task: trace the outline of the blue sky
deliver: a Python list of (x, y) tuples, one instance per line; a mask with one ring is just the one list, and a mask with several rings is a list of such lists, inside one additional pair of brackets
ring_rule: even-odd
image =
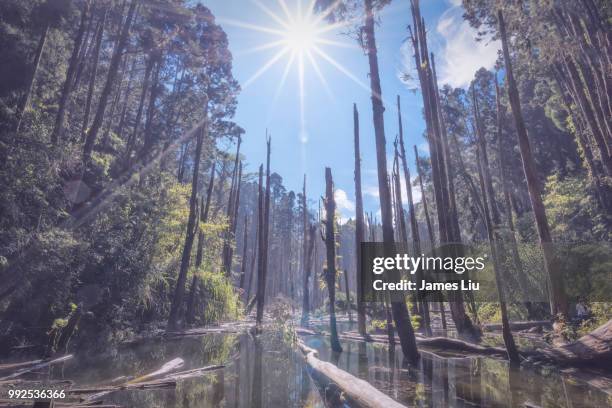
[[(354, 216), (354, 206), (352, 105), (356, 102), (360, 115), (363, 190), (365, 211), (379, 211), (374, 138), (370, 97), (367, 58), (354, 38), (342, 33), (346, 28), (335, 29), (320, 36), (326, 40), (342, 43), (343, 46), (320, 44), (320, 48), (343, 68), (343, 72), (324, 58), (312, 53), (327, 86), (323, 85), (321, 79), (309, 61), (304, 57), (303, 103), (300, 99), (299, 68), (296, 59), (287, 73), (285, 82), (280, 86), (291, 53), (285, 54), (254, 80), (249, 80), (281, 50), (281, 45), (261, 50), (263, 45), (286, 37), (252, 28), (256, 26), (286, 31), (270, 13), (284, 21), (288, 20), (279, 0), (261, 0), (259, 4), (250, 0), (210, 0), (205, 2), (226, 32), (234, 59), (234, 75), (243, 86), (235, 121), (246, 130), (242, 150), (246, 159), (247, 171), (254, 172), (265, 157), (265, 128), (272, 134), (272, 170), (282, 175), (286, 188), (300, 192), (304, 173), (308, 174), (307, 193), (312, 200), (318, 198), (324, 192), (324, 167), (332, 167), (338, 207), (344, 218)], [(423, 155), (427, 154), (425, 141), (422, 137), (425, 125), (421, 115), (422, 103), (421, 97), (400, 80), (401, 72), (412, 70), (412, 49), (405, 41), (411, 17), (408, 0), (393, 0), (381, 13), (376, 31), (382, 91), (385, 107), (385, 126), (388, 155), (392, 155), (392, 143), (398, 132), (395, 99), (398, 93), (402, 100), (402, 115), (411, 171), (415, 173), (412, 145), (418, 145)], [(475, 32), (461, 18), (462, 10), (459, 0), (428, 0), (421, 3), (422, 13), (427, 25), (430, 50), (436, 54), (439, 82), (465, 87), (479, 66), (492, 68), (499, 44), (474, 41)], [(289, 14), (295, 16), (300, 5), (300, 0), (285, 0)], [(305, 11), (310, 0), (301, 0), (301, 8)], [(415, 191), (415, 198), (420, 200), (420, 192)]]

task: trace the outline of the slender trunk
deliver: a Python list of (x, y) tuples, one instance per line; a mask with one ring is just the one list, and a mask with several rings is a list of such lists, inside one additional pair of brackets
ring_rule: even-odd
[[(419, 0), (411, 0), (411, 6), (415, 30), (411, 37), (415, 51), (414, 55), (422, 91), (426, 124), (432, 167), (432, 174), (437, 214), (440, 245), (461, 243), (461, 238), (458, 230), (455, 226), (457, 221), (452, 211), (451, 199), (449, 195), (449, 182), (447, 170), (447, 162), (442, 137), (442, 125), (440, 121), (440, 108), (438, 99), (436, 95), (436, 84), (431, 65), (427, 46), (425, 24), (420, 12)], [(462, 292), (449, 292), (448, 298), (451, 312), (457, 331), (460, 335), (475, 338), (479, 338), (479, 332), (465, 312)], [(443, 247), (443, 256), (459, 257), (463, 256), (459, 246), (455, 245), (449, 248)]]
[(248, 218), (245, 213), (244, 221), (243, 244), (243, 249), (241, 263), (241, 270), (239, 282), (239, 289), (242, 291), (244, 287), (246, 272), (248, 240)]
[(122, 108), (119, 121), (117, 128), (117, 133), (118, 137), (123, 138), (123, 131), (125, 123), (129, 101), (130, 96), (132, 91), (132, 85), (135, 72), (135, 68), (137, 60), (137, 58), (133, 57), (129, 75), (127, 84), (125, 92), (123, 96)]
[(359, 129), (359, 119), (356, 104), (353, 104), (354, 133), (354, 142), (355, 164), (354, 177), (355, 185), (356, 207), (355, 247), (356, 255), (356, 280), (358, 324), (358, 332), (365, 337), (366, 333), (366, 319), (365, 304), (363, 301), (363, 292), (361, 276), (362, 262), (362, 253), (361, 246), (364, 241), (364, 216), (361, 177), (361, 161), (360, 152)]
[(94, 41), (93, 38), (89, 38), (93, 35), (95, 36), (95, 30), (96, 29), (92, 30), (93, 23), (95, 19), (95, 13), (91, 12), (88, 21), (85, 35), (81, 45), (77, 59), (77, 65), (72, 84), (72, 89), (77, 90), (79, 89), (80, 81), (84, 68), (87, 57), (90, 51), (91, 45)]
[(311, 271), (309, 267), (309, 249), (315, 242), (309, 242), (309, 230), (310, 230), (308, 218), (308, 214), (306, 190), (306, 174), (304, 174), (303, 188), (302, 193), (302, 223), (303, 231), (302, 260), (303, 282), (302, 316), (301, 324), (307, 326), (309, 321), (310, 303), (309, 289), (308, 287)]
[(233, 239), (235, 220), (234, 216), (237, 197), (237, 193), (239, 189), (242, 167), (239, 157), (240, 157), (241, 138), (239, 135), (237, 143), (234, 165), (226, 214), (228, 221), (228, 228), (224, 234), (224, 242), (222, 252), (223, 270), (228, 277), (231, 273), (231, 260), (232, 256), (231, 243)]
[(349, 321), (351, 322), (353, 321), (351, 309), (351, 305), (350, 292), (349, 283), (348, 270), (345, 269), (343, 272), (345, 284), (346, 306), (346, 311), (349, 318)]
[(29, 106), (36, 78), (40, 64), (40, 62), (46, 43), (48, 34), (50, 27), (48, 22), (44, 27), (43, 31), (38, 43), (32, 70), (29, 78), (26, 92), (23, 96), (19, 105), (16, 116), (17, 120), (16, 127), (16, 134), (20, 131), (21, 126), (24, 115)]
[(62, 136), (64, 126), (66, 109), (69, 102), (75, 75), (78, 63), (78, 56), (85, 43), (83, 39), (86, 29), (86, 22), (92, 20), (88, 18), (91, 1), (87, 1), (81, 14), (81, 19), (74, 42), (73, 48), (68, 67), (59, 103), (58, 111), (56, 117), (53, 131), (51, 137), (51, 141), (53, 145), (57, 145)]
[(190, 199), (190, 209), (180, 267), (168, 321), (167, 330), (172, 331), (178, 328), (180, 314), (183, 304), (186, 280), (189, 267), (194, 238), (196, 230), (197, 194), (199, 174), (199, 168), (203, 143), (208, 131), (208, 123), (206, 119), (198, 133), (197, 138), (193, 169), (192, 188)]
[(528, 186), (529, 195), (536, 222), (540, 243), (544, 258), (544, 266), (548, 279), (548, 286), (550, 290), (550, 299), (551, 313), (555, 319), (558, 314), (568, 317), (568, 307), (563, 278), (559, 270), (558, 260), (553, 252), (552, 239), (544, 206), (542, 201), (535, 163), (522, 114), (517, 86), (514, 79), (505, 26), (501, 10), (498, 10), (498, 20), (506, 71), (509, 99), (515, 122), (523, 167)]
[[(505, 174), (505, 165), (504, 154), (502, 146), (503, 137), (502, 132), (503, 114), (498, 83), (495, 77), (496, 99), (496, 110), (498, 149), (500, 176), (500, 181), (503, 192), (506, 216), (507, 216), (507, 224), (509, 231), (510, 246), (513, 265), (517, 275), (517, 281), (520, 289), (524, 297), (528, 298), (528, 285), (527, 278), (524, 272), (522, 262), (519, 255), (514, 226), (512, 210), (510, 202), (508, 185)], [(535, 318), (533, 306), (531, 302), (527, 300), (523, 302), (528, 314), (528, 319)]]
[(154, 62), (152, 57), (147, 62), (145, 69), (145, 73), (143, 81), (142, 90), (139, 104), (133, 130), (126, 143), (125, 160), (126, 168), (129, 164), (131, 159), (132, 152), (134, 148), (138, 135), (139, 128), (142, 118), (146, 96), (149, 88), (150, 77), (153, 67)]
[[(413, 198), (411, 178), (405, 149), (403, 133), (403, 127), (401, 115), (400, 97), (398, 94), (397, 101), (399, 136), (399, 144), (400, 154), (407, 193), (413, 248), (415, 256), (421, 255), (421, 243), (420, 236)], [(420, 309), (423, 320), (426, 335), (432, 336), (429, 312), (429, 301), (423, 298), (422, 293), (418, 290), (417, 297), (420, 304)], [(419, 285), (423, 278), (422, 270), (418, 270), (416, 274), (417, 276), (417, 284)], [(398, 168), (398, 178), (399, 176), (399, 166)]]
[(328, 289), (329, 301), (329, 312), (331, 339), (331, 347), (333, 352), (342, 352), (342, 348), (339, 341), (336, 320), (335, 307), (336, 263), (335, 220), (336, 205), (334, 197), (333, 181), (330, 167), (325, 167), (325, 174), (326, 184), (325, 207), (326, 216), (325, 227), (325, 238), (327, 266), (325, 273), (326, 284)]
[[(378, 174), (378, 183), (382, 218), (383, 228), (383, 240), (386, 245), (393, 246), (395, 242), (393, 229), (391, 199), (388, 183), (385, 133), (384, 128), (383, 106), (374, 25), (374, 13), (372, 0), (364, 0), (365, 14), (365, 21), (364, 30), (370, 73), (370, 84), (376, 147)], [(404, 356), (411, 362), (416, 362), (419, 358), (414, 331), (406, 304), (403, 300), (392, 302), (392, 310)]]
[(502, 323), (502, 333), (509, 360), (516, 364), (520, 363), (520, 359), (511, 331), (508, 319), (504, 290), (502, 285), (501, 268), (501, 264), (499, 256), (497, 242), (493, 230), (494, 227), (491, 219), (489, 207), (488, 192), (485, 181), (486, 174), (489, 170), (485, 166), (483, 158), (484, 141), (482, 135), (478, 134), (479, 140), (477, 152), (478, 172), (483, 201), (484, 206), (486, 229), (493, 261), (493, 266), (500, 307)]
[(263, 318), (265, 295), (265, 288), (267, 275), (268, 259), (269, 226), (270, 214), (270, 158), (271, 140), (268, 136), (267, 143), (266, 181), (265, 197), (263, 197), (260, 219), (262, 223), (260, 247), (260, 268), (258, 272), (258, 277), (259, 281), (258, 285), (257, 306), (257, 316), (256, 321), (257, 331), (261, 332)]
[(160, 52), (155, 58), (155, 71), (154, 71), (149, 100), (149, 104), (147, 110), (147, 114), (145, 123), (143, 147), (141, 152), (141, 156), (144, 157), (151, 151), (154, 143), (152, 131), (155, 112), (155, 107), (161, 86), (159, 77), (161, 69), (163, 65), (163, 56)]
[(84, 116), (81, 129), (81, 134), (85, 137), (89, 122), (89, 118), (93, 97), (99, 62), (100, 52), (106, 20), (108, 13), (108, 9), (105, 11), (103, 16), (97, 27), (95, 39), (95, 45), (93, 53), (93, 59), (91, 69), (86, 102)]
[(612, 175), (612, 156), (610, 149), (609, 143), (607, 143), (603, 132), (600, 127), (583, 88), (578, 71), (573, 61), (568, 57), (565, 61), (565, 66), (568, 72), (573, 91), (577, 104), (580, 108), (585, 118), (585, 121), (589, 127), (598, 148), (602, 162), (608, 175)]
[(106, 81), (102, 91), (94, 119), (91, 127), (87, 133), (83, 149), (83, 162), (88, 165), (95, 142), (104, 117), (107, 101), (116, 77), (121, 57), (128, 41), (129, 33), (138, 0), (132, 0), (125, 23), (124, 23), (120, 37), (114, 50), (111, 59)]
[[(192, 279), (188, 301), (186, 320), (188, 324), (193, 324), (195, 320), (195, 302), (197, 294), (198, 282), (198, 272), (203, 260), (203, 252), (205, 237), (204, 233), (201, 228), (197, 225), (198, 235), (198, 240), (194, 273)], [(214, 181), (216, 162), (213, 161), (211, 168), (211, 173), (207, 190), (206, 201), (204, 205), (202, 196), (200, 207), (200, 223), (205, 224), (208, 220), (210, 206)]]
[[(424, 188), (423, 182), (422, 171), (420, 165), (419, 157), (417, 147), (418, 146), (414, 145), (415, 160), (415, 164), (417, 169), (419, 184), (421, 192), (421, 201), (423, 206), (430, 243), (431, 250), (435, 249), (435, 239), (432, 225), (431, 220), (429, 214), (427, 200)], [(442, 297), (438, 303), (440, 309), (442, 329), (446, 330), (447, 328), (445, 310), (445, 305)], [(418, 231), (418, 225), (417, 228)]]

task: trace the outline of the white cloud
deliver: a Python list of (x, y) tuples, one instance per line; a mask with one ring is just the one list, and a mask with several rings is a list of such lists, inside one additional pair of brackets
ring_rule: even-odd
[(439, 18), (436, 30), (442, 41), (441, 49), (437, 53), (437, 69), (439, 85), (448, 84), (454, 87), (466, 87), (473, 78), (476, 71), (480, 68), (493, 69), (501, 45), (498, 40), (494, 41), (486, 38), (476, 42), (477, 30), (472, 27), (462, 18), (463, 10), (460, 0), (449, 0), (453, 6), (446, 10)]
[(345, 211), (351, 213), (355, 213), (355, 203), (349, 199), (347, 194), (345, 190), (340, 189), (336, 189), (334, 193), (334, 197), (336, 202), (337, 208), (341, 211)]

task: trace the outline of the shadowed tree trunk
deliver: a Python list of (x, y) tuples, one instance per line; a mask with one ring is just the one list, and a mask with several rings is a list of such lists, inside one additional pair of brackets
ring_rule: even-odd
[(551, 314), (555, 317), (559, 314), (568, 317), (568, 308), (563, 279), (559, 270), (558, 260), (553, 252), (552, 239), (544, 206), (542, 201), (535, 163), (522, 114), (518, 90), (514, 78), (504, 20), (501, 10), (498, 10), (498, 22), (504, 57), (508, 95), (515, 122), (519, 146), (525, 177), (527, 181), (529, 195), (536, 223), (540, 243), (544, 259), (544, 267), (547, 274), (550, 297), (550, 306)]
[(136, 117), (134, 122), (134, 126), (130, 135), (126, 143), (125, 158), (125, 167), (129, 166), (130, 161), (132, 152), (134, 148), (136, 142), (144, 108), (145, 101), (148, 89), (149, 89), (150, 75), (152, 71), (154, 59), (150, 57), (146, 64), (144, 78), (142, 84), (142, 89)]
[[(195, 302), (197, 294), (198, 282), (198, 272), (203, 260), (203, 250), (205, 237), (201, 227), (198, 224), (197, 228), (198, 232), (198, 240), (194, 273), (193, 275), (188, 302), (187, 313), (186, 319), (189, 324), (193, 324), (195, 320)], [(203, 200), (202, 196), (200, 207), (200, 216), (199, 223), (205, 224), (208, 220), (215, 175), (216, 162), (214, 160), (211, 167), (211, 173), (207, 189), (206, 201), (204, 205)]]
[[(414, 144), (415, 161), (415, 165), (417, 169), (419, 184), (421, 192), (421, 200), (423, 207), (428, 233), (430, 244), (432, 251), (435, 247), (435, 239), (432, 225), (428, 209), (426, 194), (424, 189), (422, 173), (418, 152), (417, 146)], [(447, 329), (446, 317), (445, 312), (445, 305), (441, 297), (438, 304), (440, 309), (442, 329), (445, 330)], [(442, 295), (440, 293), (440, 298)], [(418, 231), (418, 224), (417, 229)]]
[(180, 312), (183, 306), (185, 286), (196, 229), (197, 205), (197, 194), (199, 174), (199, 169), (203, 142), (208, 132), (208, 121), (205, 116), (204, 122), (198, 132), (193, 166), (192, 189), (190, 199), (190, 208), (187, 227), (179, 272), (167, 325), (167, 330), (172, 331), (178, 328)]
[(86, 30), (87, 21), (92, 21), (92, 19), (88, 18), (90, 7), (90, 1), (86, 1), (75, 40), (66, 75), (59, 103), (58, 111), (56, 117), (51, 139), (52, 144), (56, 145), (60, 140), (62, 136), (64, 126), (66, 109), (69, 101), (73, 86), (78, 63), (78, 57), (81, 49), (84, 47), (85, 43), (83, 38)]
[(91, 69), (88, 87), (88, 90), (85, 108), (84, 116), (81, 129), (81, 134), (85, 137), (89, 122), (89, 117), (91, 110), (92, 103), (99, 62), (100, 52), (106, 20), (108, 13), (108, 9), (106, 9), (101, 20), (98, 22), (95, 39), (95, 44), (93, 54), (93, 60), (91, 64)]
[(155, 70), (153, 74), (153, 78), (151, 84), (151, 88), (144, 131), (143, 144), (142, 150), (140, 152), (141, 157), (145, 157), (151, 150), (154, 144), (153, 135), (153, 124), (155, 113), (155, 107), (162, 85), (160, 82), (160, 71), (162, 68), (164, 61), (164, 57), (161, 51), (158, 51), (155, 56)]
[(304, 174), (303, 187), (302, 193), (303, 241), (302, 267), (303, 271), (303, 292), (301, 325), (308, 325), (309, 319), (310, 306), (309, 281), (311, 273), (311, 254), (314, 243), (313, 228), (309, 226), (308, 215), (306, 189), (306, 174)]
[[(398, 94), (397, 99), (398, 122), (399, 132), (399, 146), (402, 165), (408, 200), (411, 231), (414, 254), (418, 257), (421, 253), (421, 243), (419, 229), (417, 221), (412, 191), (412, 186), (410, 172), (408, 167), (403, 134), (403, 127), (401, 114), (400, 97)], [(423, 294), (418, 290), (417, 297), (420, 304), (420, 310), (423, 321), (426, 335), (431, 336), (431, 326), (429, 312), (429, 304), (427, 300), (423, 298)], [(417, 282), (423, 281), (422, 271), (419, 270), (416, 272)], [(399, 176), (399, 167), (398, 169), (398, 178)]]
[(231, 245), (235, 229), (235, 213), (239, 200), (239, 189), (242, 170), (242, 165), (239, 158), (240, 156), (241, 136), (238, 136), (234, 165), (226, 214), (228, 221), (228, 229), (225, 233), (224, 242), (222, 252), (223, 270), (227, 276), (231, 276), (232, 250)]
[[(449, 195), (449, 182), (447, 170), (447, 161), (443, 142), (442, 125), (440, 121), (440, 108), (436, 92), (436, 85), (428, 53), (424, 20), (421, 16), (418, 0), (411, 0), (411, 8), (413, 17), (414, 33), (410, 27), (410, 36), (414, 50), (415, 65), (418, 69), (418, 73), (424, 104), (425, 119), (427, 127), (427, 138), (429, 144), (432, 168), (432, 175), (437, 217), (440, 244), (461, 244), (461, 237), (456, 226), (457, 221), (452, 209), (452, 201)], [(451, 291), (448, 295), (448, 299), (452, 316), (458, 333), (462, 336), (477, 338), (481, 335), (466, 313), (462, 293)], [(449, 248), (444, 247), (442, 256), (459, 257), (463, 255), (459, 245), (453, 245)]]
[(350, 322), (353, 322), (351, 307), (350, 291), (349, 284), (348, 270), (343, 270), (345, 284), (346, 304), (346, 309), (349, 319)]
[[(374, 23), (374, 13), (372, 0), (364, 0), (365, 16), (365, 23), (363, 30), (370, 71), (370, 85), (377, 159), (378, 177), (378, 182), (383, 228), (383, 240), (386, 245), (393, 246), (395, 242), (393, 228), (391, 198), (388, 183), (385, 133), (384, 128), (384, 112), (378, 62)], [(392, 302), (392, 311), (404, 356), (411, 362), (416, 362), (419, 358), (414, 332), (406, 304), (403, 300)]]
[(243, 245), (243, 250), (241, 262), (241, 269), (239, 281), (239, 289), (242, 291), (244, 288), (247, 260), (248, 238), (248, 218), (245, 213), (244, 222)]
[[(505, 172), (505, 163), (502, 145), (503, 136), (502, 132), (503, 114), (498, 83), (495, 77), (496, 99), (496, 110), (498, 149), (500, 176), (500, 182), (503, 190), (504, 202), (504, 208), (507, 218), (508, 233), (510, 242), (511, 255), (514, 268), (516, 272), (517, 281), (524, 297), (528, 297), (528, 285), (527, 278), (523, 269), (523, 265), (519, 255), (515, 229), (513, 219), (513, 215), (510, 201), (508, 184)], [(528, 313), (528, 319), (535, 319), (535, 311), (531, 302), (526, 300), (523, 303)]]
[(38, 43), (31, 73), (29, 77), (26, 93), (24, 94), (18, 107), (16, 116), (17, 120), (16, 127), (16, 132), (20, 131), (21, 126), (24, 115), (29, 106), (33, 90), (41, 59), (46, 43), (50, 26), (49, 22), (47, 22), (43, 29), (41, 36)]
[(497, 242), (493, 230), (493, 224), (491, 219), (489, 207), (492, 206), (488, 199), (489, 192), (485, 184), (486, 174), (489, 170), (486, 166), (483, 159), (485, 146), (483, 135), (478, 131), (477, 165), (480, 184), (484, 207), (486, 229), (493, 262), (493, 266), (500, 307), (502, 323), (502, 333), (509, 360), (516, 364), (520, 363), (520, 359), (511, 331), (508, 319), (501, 271), (502, 271)]
[(324, 202), (326, 215), (325, 226), (325, 238), (327, 267), (325, 271), (325, 277), (329, 298), (329, 312), (331, 339), (331, 345), (332, 351), (341, 352), (342, 348), (339, 342), (337, 329), (335, 309), (336, 260), (335, 237), (335, 217), (336, 205), (334, 197), (333, 181), (330, 167), (325, 167), (326, 193)]
[(353, 106), (354, 132), (354, 143), (355, 165), (354, 175), (356, 203), (355, 249), (356, 253), (356, 295), (358, 322), (358, 332), (362, 335), (366, 335), (366, 318), (365, 305), (363, 301), (363, 291), (361, 278), (362, 258), (361, 244), (364, 242), (364, 220), (363, 203), (361, 179), (361, 161), (360, 152), (359, 129), (359, 118), (356, 103)]
[[(266, 184), (265, 195), (260, 198), (261, 207), (260, 208), (260, 220), (261, 222), (260, 237), (258, 281), (257, 306), (257, 312), (256, 323), (257, 331), (261, 333), (264, 309), (266, 280), (267, 276), (268, 257), (269, 222), (270, 216), (270, 160), (271, 138), (267, 135), (267, 150), (266, 173)], [(260, 184), (260, 194), (261, 192), (261, 182)], [(260, 175), (262, 170), (260, 167)]]
[(128, 14), (122, 28), (121, 34), (113, 52), (110, 63), (106, 81), (102, 90), (96, 113), (91, 128), (88, 130), (83, 148), (83, 162), (87, 165), (89, 163), (95, 142), (103, 120), (108, 98), (114, 84), (122, 55), (128, 40), (129, 33), (137, 4), (139, 0), (132, 0), (128, 12)]

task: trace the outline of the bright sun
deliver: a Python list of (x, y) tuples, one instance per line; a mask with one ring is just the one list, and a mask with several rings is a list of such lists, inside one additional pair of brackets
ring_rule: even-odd
[(286, 46), (293, 52), (302, 53), (311, 51), (319, 39), (318, 36), (318, 30), (312, 21), (303, 20), (301, 21), (297, 21), (288, 27), (285, 36)]
[(271, 20), (269, 25), (259, 25), (244, 21), (220, 19), (223, 23), (258, 32), (272, 39), (254, 48), (248, 49), (247, 53), (272, 50), (277, 51), (245, 81), (240, 85), (243, 91), (284, 57), (286, 61), (285, 66), (274, 96), (270, 105), (273, 106), (280, 92), (284, 87), (289, 73), (294, 67), (297, 72), (300, 115), (300, 139), (303, 144), (307, 142), (307, 133), (305, 121), (305, 68), (308, 62), (309, 67), (315, 73), (328, 96), (333, 97), (319, 63), (325, 61), (366, 89), (370, 89), (330, 55), (325, 49), (329, 46), (359, 49), (354, 43), (337, 41), (329, 38), (332, 33), (339, 31), (352, 21), (347, 21), (331, 24), (326, 22), (326, 16), (341, 2), (336, 2), (324, 12), (317, 14), (314, 10), (315, 0), (308, 0), (308, 6), (302, 8), (302, 0), (297, 0), (295, 9), (291, 10), (284, 0), (277, 0), (278, 11), (268, 8), (269, 1), (251, 0), (254, 4), (266, 14)]

